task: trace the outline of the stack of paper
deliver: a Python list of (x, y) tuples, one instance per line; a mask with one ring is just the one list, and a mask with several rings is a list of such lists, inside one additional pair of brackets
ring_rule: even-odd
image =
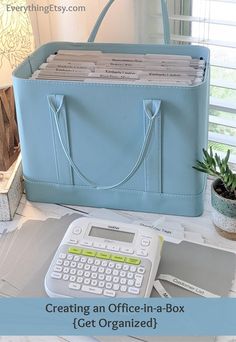
[(46, 62), (41, 65), (39, 69), (32, 74), (32, 79), (61, 80), (70, 81), (76, 81), (90, 83), (117, 83), (161, 85), (168, 85), (191, 86), (201, 83), (204, 79), (205, 66), (206, 64), (203, 59), (195, 59), (190, 56), (180, 55), (146, 54), (132, 54), (104, 53), (100, 51), (61, 50), (55, 54), (51, 55), (47, 58)]

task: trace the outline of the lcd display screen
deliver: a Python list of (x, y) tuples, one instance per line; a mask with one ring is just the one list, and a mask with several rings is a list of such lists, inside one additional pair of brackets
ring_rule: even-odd
[(125, 232), (126, 231), (113, 230), (99, 227), (93, 226), (92, 226), (90, 231), (89, 236), (112, 240), (117, 241), (132, 243), (134, 239), (135, 233)]

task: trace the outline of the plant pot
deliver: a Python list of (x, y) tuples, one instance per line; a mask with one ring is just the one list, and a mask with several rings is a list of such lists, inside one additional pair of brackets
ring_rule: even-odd
[(212, 215), (213, 222), (219, 234), (228, 239), (236, 240), (236, 200), (228, 199), (221, 196), (215, 191), (221, 182), (220, 179), (216, 179), (212, 184), (211, 193)]

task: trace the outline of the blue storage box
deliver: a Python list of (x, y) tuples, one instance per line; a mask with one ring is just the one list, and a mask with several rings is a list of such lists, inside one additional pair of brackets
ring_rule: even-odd
[[(185, 45), (179, 46), (161, 45), (83, 43), (54, 42), (40, 47), (16, 69), (13, 76), (15, 97), (22, 153), (23, 169), (27, 198), (34, 201), (60, 203), (130, 210), (191, 216), (197, 216), (202, 214), (205, 183), (205, 176), (192, 168), (197, 158), (201, 160), (202, 148), (207, 148), (209, 85), (209, 50), (205, 47)], [(84, 83), (73, 81), (54, 81), (29, 79), (50, 54), (60, 49), (99, 50), (104, 52), (190, 55), (194, 58), (203, 58), (206, 62), (205, 78), (201, 84), (190, 86), (173, 86), (151, 85)]]

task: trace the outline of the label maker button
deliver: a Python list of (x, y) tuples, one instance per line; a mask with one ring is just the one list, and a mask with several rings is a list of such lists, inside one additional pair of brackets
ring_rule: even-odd
[(133, 254), (134, 252), (135, 251), (131, 248), (123, 247), (121, 248), (121, 252), (128, 254)]
[(84, 246), (88, 246), (88, 247), (92, 246), (92, 242), (90, 241), (85, 240), (81, 240), (80, 243), (80, 245)]
[(139, 256), (142, 256), (147, 257), (148, 255), (147, 251), (143, 249), (144, 250), (137, 250), (136, 254)]
[(82, 253), (82, 249), (77, 248), (73, 247), (71, 247), (68, 249), (68, 253), (72, 254), (76, 254), (80, 255)]
[(96, 255), (97, 258), (104, 259), (110, 259), (111, 254), (110, 253), (102, 252), (98, 252)]
[(98, 249), (106, 249), (106, 245), (103, 243), (98, 242), (94, 242), (93, 244), (93, 248), (94, 247)]
[(91, 257), (95, 257), (96, 256), (96, 252), (92, 250), (84, 250), (83, 248), (82, 253), (82, 255)]
[(81, 228), (80, 227), (76, 227), (73, 229), (73, 233), (76, 235), (79, 235), (81, 232)]
[(141, 240), (141, 245), (145, 247), (148, 247), (150, 244), (150, 239), (144, 238)]
[(115, 245), (109, 245), (108, 243), (107, 248), (107, 250), (113, 251), (117, 251), (118, 253), (119, 249), (119, 246)]
[(127, 257), (126, 259), (125, 257), (125, 262), (129, 264), (135, 265), (139, 265), (141, 262), (142, 261), (138, 258)]
[(125, 262), (125, 257), (123, 256), (116, 255), (112, 255), (111, 258), (112, 261), (119, 262)]

